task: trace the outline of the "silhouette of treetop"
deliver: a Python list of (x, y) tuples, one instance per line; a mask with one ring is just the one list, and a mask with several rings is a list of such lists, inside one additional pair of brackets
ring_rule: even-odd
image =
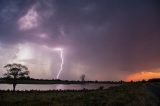
[(12, 84), (13, 82), (13, 91), (15, 91), (15, 87), (17, 83), (16, 79), (17, 80), (19, 78), (24, 78), (29, 77), (29, 72), (27, 67), (23, 65), (14, 63), (12, 64), (8, 64), (3, 67), (6, 69), (7, 73), (4, 74), (5, 77), (12, 78), (13, 79)]

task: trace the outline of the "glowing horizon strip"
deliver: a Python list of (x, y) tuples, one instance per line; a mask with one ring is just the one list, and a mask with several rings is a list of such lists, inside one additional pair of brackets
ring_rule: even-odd
[(62, 72), (63, 68), (64, 61), (63, 56), (63, 49), (61, 48), (57, 48), (53, 49), (56, 51), (60, 51), (60, 56), (61, 60), (60, 69), (59, 70), (56, 78), (59, 79), (60, 73)]

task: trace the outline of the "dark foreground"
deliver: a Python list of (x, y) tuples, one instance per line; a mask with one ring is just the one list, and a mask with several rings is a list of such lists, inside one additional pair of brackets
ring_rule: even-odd
[(139, 83), (127, 84), (118, 87), (114, 87), (104, 90), (102, 88), (97, 90), (91, 90), (71, 91), (18, 91), (14, 92), (8, 91), (0, 91), (0, 106), (36, 106), (34, 105), (41, 106), (65, 106), (63, 105), (72, 106), (158, 106), (160, 105), (159, 98), (153, 93), (149, 90), (148, 89), (147, 84)]

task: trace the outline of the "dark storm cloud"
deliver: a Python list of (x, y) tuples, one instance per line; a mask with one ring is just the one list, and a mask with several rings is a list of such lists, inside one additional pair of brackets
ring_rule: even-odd
[[(86, 64), (90, 69), (84, 73), (88, 75), (100, 74), (112, 75), (113, 71), (119, 73), (128, 73), (140, 70), (157, 68), (160, 67), (160, 56), (159, 58), (160, 50), (159, 46), (160, 32), (160, 7), (159, 9), (160, 3), (155, 0), (150, 1), (148, 0), (135, 1), (119, 0), (112, 1), (112, 0), (55, 0), (56, 1), (48, 0), (24, 0), (26, 1), (18, 0), (1, 0), (0, 7), (0, 41), (4, 43), (16, 43), (24, 41), (27, 42), (34, 42), (41, 43), (52, 46), (58, 45), (65, 46), (69, 47), (71, 51), (66, 58), (69, 62), (67, 67), (66, 65), (66, 70), (71, 70), (69, 65), (70, 64), (76, 62), (82, 64)], [(36, 10), (41, 18), (40, 24), (37, 28), (26, 31), (20, 31), (18, 28), (17, 22), (21, 17), (25, 15), (32, 6), (36, 6)], [(49, 37), (49, 39), (43, 40), (33, 35), (41, 32), (46, 33)]]
[(0, 38), (1, 42), (6, 43), (15, 43), (20, 41), (24, 38), (21, 39), (21, 35), (20, 37), (17, 26), (17, 21), (19, 17), (25, 13), (30, 6), (31, 3), (28, 1), (23, 1), (23, 2), (19, 0), (15, 1), (11, 0), (1, 0), (0, 3)]
[(66, 28), (66, 33), (68, 30), (68, 34), (73, 43), (72, 45), (75, 51), (76, 57), (78, 61), (81, 60), (85, 63), (92, 64), (91, 66), (100, 67), (106, 67), (103, 69), (111, 69), (128, 71), (154, 67), (159, 67), (159, 58), (155, 54), (159, 53), (159, 28), (160, 28), (159, 23), (159, 13), (158, 2), (152, 1), (143, 1), (139, 2), (135, 1), (99, 1), (101, 2), (96, 1), (92, 1), (88, 3), (83, 1), (79, 2), (75, 1), (63, 3), (56, 4), (59, 6), (57, 10), (57, 18), (59, 22)]

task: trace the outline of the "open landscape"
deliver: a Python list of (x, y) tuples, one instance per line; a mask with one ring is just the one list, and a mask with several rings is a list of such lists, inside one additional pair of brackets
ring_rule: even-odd
[(160, 106), (160, 24), (160, 0), (0, 0), (0, 106)]

